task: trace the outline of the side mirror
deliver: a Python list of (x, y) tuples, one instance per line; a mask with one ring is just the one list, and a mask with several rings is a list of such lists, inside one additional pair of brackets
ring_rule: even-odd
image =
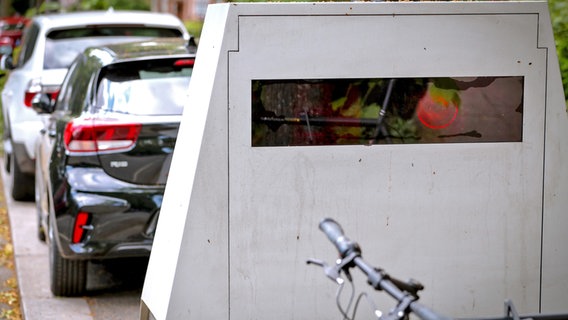
[(194, 37), (192, 36), (190, 36), (190, 38), (187, 43), (187, 47), (190, 53), (196, 53), (197, 51), (197, 44)]
[(32, 102), (32, 109), (38, 113), (39, 114), (52, 114), (55, 109), (55, 104), (51, 99), (49, 95), (44, 93), (38, 93), (33, 97)]
[(0, 70), (10, 70), (14, 69), (13, 60), (13, 59), (10, 53), (6, 55), (2, 55), (0, 59)]

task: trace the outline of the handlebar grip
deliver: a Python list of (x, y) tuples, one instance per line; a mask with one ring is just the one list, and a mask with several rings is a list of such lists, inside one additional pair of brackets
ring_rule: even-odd
[(344, 232), (340, 225), (334, 220), (330, 218), (324, 218), (319, 224), (319, 229), (324, 232), (324, 233), (337, 249), (339, 253), (342, 258), (346, 257), (350, 253), (354, 252), (361, 253), (358, 245), (347, 238), (344, 234)]

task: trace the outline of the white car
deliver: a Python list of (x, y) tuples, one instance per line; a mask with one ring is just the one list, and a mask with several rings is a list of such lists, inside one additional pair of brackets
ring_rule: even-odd
[(35, 145), (40, 131), (44, 127), (42, 119), (31, 107), (31, 100), (38, 93), (48, 93), (52, 95), (52, 100), (56, 97), (69, 66), (76, 56), (87, 47), (110, 43), (145, 40), (160, 37), (181, 37), (190, 42), (190, 36), (182, 22), (172, 14), (145, 12), (121, 11), (103, 11), (82, 12), (41, 15), (33, 18), (25, 31), (20, 52), (12, 67), (10, 62), (1, 64), (11, 70), (1, 95), (4, 123), (4, 151), (6, 168), (11, 174), (11, 195), (16, 200), (32, 200), (34, 195)]

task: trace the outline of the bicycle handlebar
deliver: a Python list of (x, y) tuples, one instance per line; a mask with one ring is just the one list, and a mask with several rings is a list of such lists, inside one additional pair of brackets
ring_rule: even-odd
[[(385, 292), (397, 301), (397, 305), (386, 315), (380, 313), (375, 313), (380, 320), (397, 320), (408, 319), (408, 314), (413, 313), (422, 320), (450, 320), (453, 319), (439, 314), (418, 302), (418, 292), (424, 288), (420, 283), (412, 279), (406, 282), (399, 280), (388, 275), (384, 270), (373, 267), (363, 260), (359, 245), (345, 236), (343, 229), (337, 222), (330, 218), (325, 218), (319, 224), (319, 229), (322, 230), (338, 251), (341, 257), (333, 266), (328, 265), (323, 261), (311, 259), (306, 262), (323, 267), (325, 275), (342, 286), (344, 282), (340, 275), (341, 270), (345, 273), (347, 279), (351, 282), (350, 268), (357, 267), (367, 276), (367, 283), (377, 290), (381, 290)], [(478, 318), (485, 320), (521, 320), (528, 319), (553, 320), (568, 319), (568, 314), (534, 315), (519, 316), (510, 300), (506, 300), (505, 305), (505, 316), (496, 318)], [(347, 314), (340, 306), (337, 300), (337, 304), (345, 319), (350, 319)], [(339, 294), (335, 297), (339, 300)], [(353, 319), (355, 314), (354, 310)]]
[(330, 218), (325, 218), (320, 222), (319, 227), (333, 244), (337, 249), (341, 257), (344, 258), (351, 253), (362, 253), (357, 243), (353, 242), (344, 235), (344, 232), (340, 225), (337, 222)]
[(449, 320), (450, 318), (440, 315), (423, 305), (417, 302), (418, 298), (417, 291), (423, 289), (422, 285), (412, 280), (405, 283), (399, 280), (392, 278), (382, 270), (376, 268), (371, 266), (364, 261), (361, 256), (361, 250), (358, 244), (346, 237), (342, 228), (337, 222), (330, 218), (325, 218), (320, 222), (319, 227), (334, 245), (337, 249), (341, 257), (342, 261), (337, 264), (337, 271), (342, 270), (347, 274), (350, 267), (356, 266), (368, 277), (367, 282), (377, 290), (383, 290), (396, 300), (398, 301), (398, 305), (386, 319), (401, 319), (407, 313), (411, 311), (424, 320)]

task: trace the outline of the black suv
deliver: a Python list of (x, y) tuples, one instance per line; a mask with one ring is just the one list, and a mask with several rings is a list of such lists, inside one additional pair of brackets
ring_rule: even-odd
[(58, 296), (73, 296), (83, 294), (86, 289), (86, 269), (88, 260), (129, 257), (149, 257), (182, 112), (187, 100), (187, 90), (193, 68), (195, 47), (180, 39), (157, 39), (151, 41), (111, 45), (89, 48), (75, 59), (62, 85), (57, 101), (52, 101), (46, 93), (34, 96), (33, 107), (39, 114), (46, 114), (45, 127), (36, 149), (36, 202), (38, 217), (39, 237), (49, 243), (51, 291)]

